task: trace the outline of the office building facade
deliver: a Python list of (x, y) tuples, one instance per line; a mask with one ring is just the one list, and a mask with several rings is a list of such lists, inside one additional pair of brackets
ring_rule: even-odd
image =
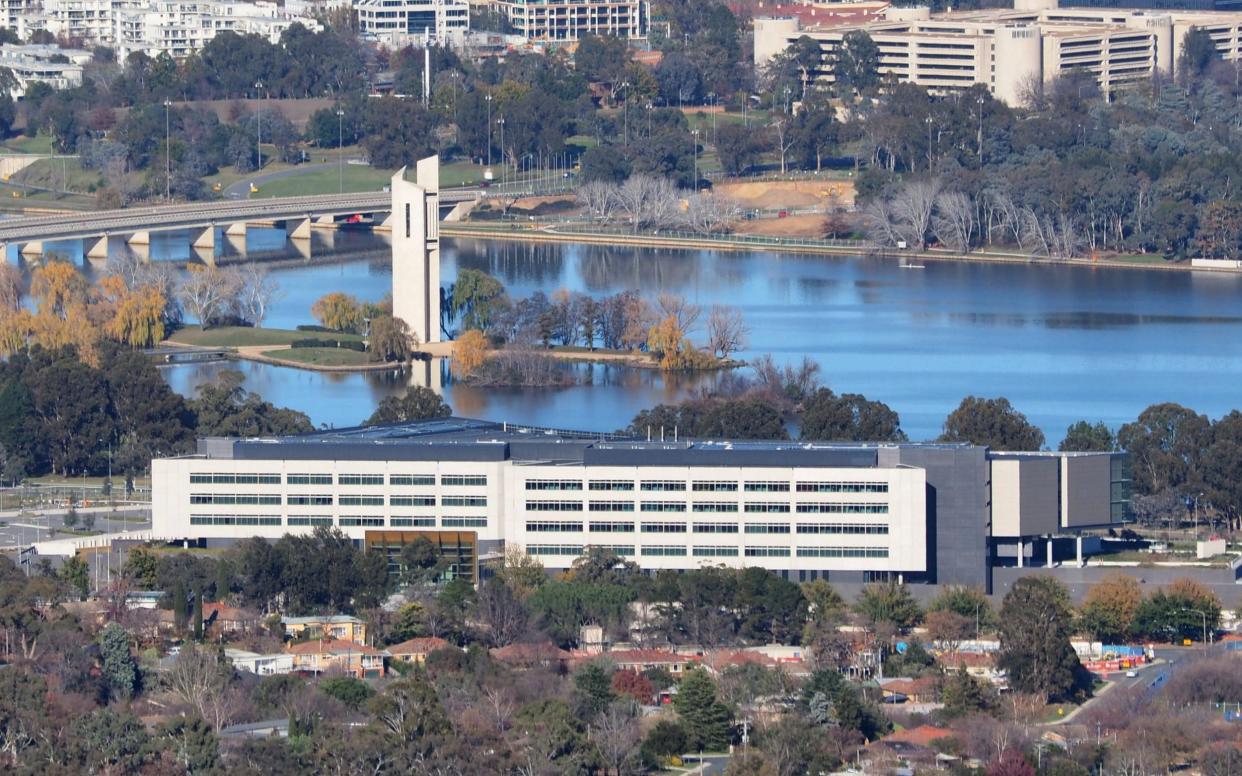
[(359, 32), (367, 39), (397, 47), (411, 44), (422, 45), (430, 44), (460, 46), (469, 30), (470, 18), (470, 7), (467, 0), (356, 0), (354, 8), (358, 16)]
[[(402, 546), (422, 536), (437, 544), (457, 574), (477, 580), (479, 558), (516, 545), (551, 569), (566, 569), (590, 547), (604, 547), (648, 570), (685, 570), (707, 565), (764, 567), (796, 581), (823, 579), (852, 583), (889, 580), (988, 587), (996, 542), (1023, 543), (1024, 537), (1070, 533), (1125, 518), (1111, 509), (1113, 454), (1056, 454), (1012, 458), (970, 445), (849, 445), (782, 442), (646, 441), (527, 429), (455, 418), (444, 420), (334, 431), (280, 439), (201, 439), (197, 455), (153, 460), (153, 533), (167, 540), (213, 544), (254, 536), (271, 539), (328, 525), (395, 559)], [(997, 461), (1011, 476), (995, 485)], [(1006, 511), (994, 512), (994, 492)], [(1092, 463), (1086, 470), (1065, 461)], [(1040, 499), (1029, 494), (1051, 487)]]
[(650, 8), (648, 0), (491, 0), (486, 3), (489, 8), (507, 18), (516, 33), (527, 40), (544, 42), (575, 41), (587, 34), (606, 35), (629, 39), (647, 38), (649, 24)]
[(1182, 11), (1147, 11), (1128, 9), (1058, 8), (1056, 0), (1018, 0), (1014, 10), (990, 9), (932, 15), (925, 7), (889, 7), (883, 21), (815, 28), (792, 16), (754, 19), (754, 61), (758, 68), (805, 35), (819, 43), (821, 56), (812, 78), (828, 84), (834, 80), (832, 66), (844, 36), (854, 30), (864, 30), (879, 47), (879, 75), (924, 86), (934, 93), (951, 93), (982, 83), (995, 97), (1011, 105), (1020, 105), (1028, 92), (1072, 71), (1090, 72), (1104, 94), (1111, 94), (1126, 85), (1150, 79), (1155, 73), (1174, 75), (1184, 36), (1193, 28), (1205, 29), (1211, 36), (1223, 61), (1237, 61), (1242, 51), (1242, 13)]

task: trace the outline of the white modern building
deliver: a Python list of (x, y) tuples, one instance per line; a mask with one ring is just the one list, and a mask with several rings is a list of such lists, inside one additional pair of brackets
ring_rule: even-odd
[(87, 51), (72, 49), (62, 49), (55, 45), (29, 44), (0, 44), (0, 66), (9, 69), (17, 83), (9, 95), (13, 99), (21, 99), (34, 82), (45, 83), (54, 89), (76, 88), (82, 84), (84, 64), (92, 60), (92, 54)]
[(470, 6), (467, 0), (355, 0), (354, 8), (358, 16), (359, 32), (368, 39), (397, 48), (412, 44), (421, 46), (430, 45), (461, 46), (469, 29)]
[(230, 31), (240, 34), (257, 34), (275, 43), (292, 24), (299, 23), (313, 31), (322, 27), (314, 18), (291, 14), (275, 2), (228, 0), (43, 0), (41, 10), (24, 13), (17, 20), (18, 35), (25, 37), (35, 30), (47, 31), (59, 38), (78, 42), (82, 45), (114, 47), (121, 63), (132, 53), (141, 52), (152, 57), (165, 53), (179, 60), (201, 49), (219, 32)]
[(607, 35), (629, 39), (647, 38), (650, 21), (650, 5), (648, 0), (485, 0), (484, 5), (508, 19), (517, 34), (529, 41), (575, 41), (586, 34)]
[(651, 441), (511, 427), (483, 421), (450, 419), (333, 431), (276, 439), (203, 439), (196, 455), (152, 461), (153, 533), (207, 546), (251, 536), (270, 538), (332, 525), (369, 548), (397, 555), (401, 546), (423, 536), (438, 544), (457, 574), (476, 580), (478, 558), (516, 544), (554, 570), (567, 568), (590, 547), (604, 547), (649, 569), (690, 569), (704, 565), (759, 566), (800, 581), (822, 578), (843, 582), (900, 581), (987, 585), (997, 548), (1004, 545), (1024, 559), (1035, 537), (1070, 536), (1086, 528), (1119, 523), (1124, 517), (1124, 459), (1110, 454), (996, 454), (968, 445), (849, 445), (788, 442)]
[(1195, 27), (1209, 31), (1223, 60), (1236, 61), (1242, 53), (1242, 12), (1143, 10), (1119, 8), (1059, 8), (1056, 0), (1016, 0), (1014, 10), (998, 9), (931, 14), (926, 7), (889, 7), (883, 21), (818, 27), (792, 15), (754, 19), (754, 62), (759, 68), (804, 35), (820, 43), (821, 61), (812, 76), (823, 83), (833, 81), (832, 64), (844, 36), (852, 31), (864, 30), (879, 47), (879, 75), (925, 86), (932, 92), (947, 93), (983, 83), (996, 97), (1012, 105), (1019, 104), (1027, 91), (1075, 69), (1090, 72), (1106, 95), (1127, 84), (1147, 80), (1156, 72), (1173, 75), (1186, 32)]

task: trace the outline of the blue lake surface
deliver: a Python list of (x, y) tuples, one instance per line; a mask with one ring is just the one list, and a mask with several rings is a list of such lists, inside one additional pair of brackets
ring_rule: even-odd
[[(1054, 446), (1075, 419), (1102, 420), (1116, 428), (1153, 402), (1176, 401), (1215, 417), (1242, 405), (1242, 276), (1184, 272), (929, 262), (924, 269), (905, 269), (894, 260), (563, 245), (542, 245), (457, 239), (444, 241), (442, 275), (447, 285), (461, 268), (482, 269), (500, 278), (514, 297), (566, 288), (600, 295), (633, 288), (650, 297), (664, 291), (680, 293), (703, 305), (724, 304), (741, 308), (750, 331), (743, 359), (766, 353), (789, 363), (807, 355), (822, 365), (824, 382), (838, 392), (858, 392), (893, 406), (912, 440), (936, 437), (946, 414), (966, 395), (1004, 396), (1042, 428)], [(484, 389), (452, 384), (446, 374), (432, 380), (459, 414), (540, 425), (607, 431), (622, 427), (643, 407), (679, 399), (714, 379), (596, 365), (579, 367), (589, 384), (568, 388)], [(282, 291), (266, 325), (286, 328), (310, 321), (309, 306), (322, 294), (339, 289), (364, 299), (379, 299), (391, 289), (386, 242), (374, 236), (350, 235), (329, 246), (316, 245), (310, 261), (291, 258), (272, 269)], [(402, 391), (409, 381), (425, 382), (426, 374), (335, 375), (241, 363), (247, 387), (271, 401), (307, 412), (317, 424), (353, 425), (365, 418), (384, 395)], [(188, 394), (222, 367), (218, 365), (185, 365), (164, 370), (173, 387)]]

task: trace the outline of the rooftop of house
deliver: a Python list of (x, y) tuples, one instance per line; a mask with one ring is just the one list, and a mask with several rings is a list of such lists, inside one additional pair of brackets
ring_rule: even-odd
[(572, 657), (571, 653), (561, 649), (550, 641), (538, 643), (517, 643), (491, 649), (490, 654), (499, 661), (512, 663), (529, 663), (569, 661)]
[(385, 656), (390, 653), (367, 646), (345, 640), (323, 638), (289, 645), (288, 652), (297, 655), (344, 655)]
[(396, 656), (414, 654), (428, 654), (436, 650), (449, 648), (453, 645), (443, 638), (435, 637), (416, 637), (387, 647), (387, 651), (392, 655)]
[(327, 615), (321, 616), (281, 617), (281, 623), (287, 626), (292, 625), (302, 625), (309, 626), (327, 624), (361, 624), (364, 622), (358, 618), (348, 615)]
[(907, 728), (896, 731), (880, 740), (887, 744), (902, 743), (922, 747), (929, 747), (933, 741), (955, 735), (952, 729), (923, 724), (913, 728)]

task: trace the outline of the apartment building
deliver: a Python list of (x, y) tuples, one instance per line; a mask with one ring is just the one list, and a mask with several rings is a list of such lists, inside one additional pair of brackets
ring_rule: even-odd
[(646, 0), (487, 0), (487, 7), (505, 16), (519, 35), (530, 41), (575, 41), (586, 34), (607, 35), (630, 39), (642, 39), (647, 37), (650, 19), (650, 3)]
[[(203, 439), (196, 455), (153, 460), (153, 533), (164, 538), (210, 546), (252, 536), (271, 538), (333, 525), (370, 549), (389, 553), (394, 569), (402, 546), (422, 537), (436, 543), (452, 574), (477, 581), (479, 558), (516, 544), (551, 569), (566, 569), (590, 547), (604, 547), (650, 570), (685, 570), (705, 565), (760, 566), (799, 581), (821, 578), (854, 583), (891, 580), (988, 586), (992, 559), (1002, 544), (1023, 558), (1037, 536), (1068, 535), (1125, 518), (1124, 468), (1120, 457), (1108, 454), (1005, 455), (968, 445), (911, 444), (845, 445), (784, 442), (650, 441), (527, 429), (481, 421), (452, 419), (332, 431), (275, 439)], [(1036, 498), (1031, 495), (1049, 487), (1056, 495)], [(999, 461), (1007, 476), (998, 480), (993, 468)]]
[(832, 64), (844, 36), (855, 29), (869, 33), (879, 49), (879, 73), (924, 86), (935, 93), (948, 93), (979, 84), (986, 85), (996, 97), (1012, 105), (1020, 103), (1025, 92), (1072, 70), (1090, 71), (1105, 94), (1158, 73), (1173, 74), (1184, 37), (1192, 27), (1209, 31), (1223, 59), (1236, 62), (1242, 52), (1242, 13), (1203, 11), (1147, 11), (1131, 9), (1058, 8), (1056, 0), (1017, 0), (1014, 10), (992, 9), (931, 15), (926, 7), (888, 8), (883, 21), (819, 27), (793, 15), (754, 19), (754, 62), (759, 67), (804, 35), (818, 42), (823, 55), (812, 77), (823, 82), (833, 81)]
[(46, 31), (59, 38), (91, 45), (109, 46), (115, 49), (119, 61), (123, 62), (131, 54), (140, 52), (152, 57), (166, 53), (175, 58), (181, 59), (202, 48), (220, 32), (231, 31), (241, 35), (256, 34), (274, 42), (294, 23), (300, 23), (312, 30), (320, 30), (320, 24), (312, 18), (290, 14), (274, 2), (241, 2), (237, 0), (43, 0), (42, 10), (23, 13), (16, 22), (18, 34), (24, 37), (37, 30)]
[(92, 54), (84, 50), (62, 49), (55, 45), (29, 44), (0, 44), (0, 66), (9, 69), (17, 83), (8, 95), (14, 99), (21, 99), (32, 84), (36, 82), (46, 83), (54, 89), (76, 88), (82, 84), (83, 74), (83, 65), (91, 60)]
[(395, 47), (412, 44), (423, 45), (429, 44), (461, 46), (469, 29), (470, 6), (467, 0), (356, 0), (354, 7), (358, 15), (359, 32), (366, 38)]

